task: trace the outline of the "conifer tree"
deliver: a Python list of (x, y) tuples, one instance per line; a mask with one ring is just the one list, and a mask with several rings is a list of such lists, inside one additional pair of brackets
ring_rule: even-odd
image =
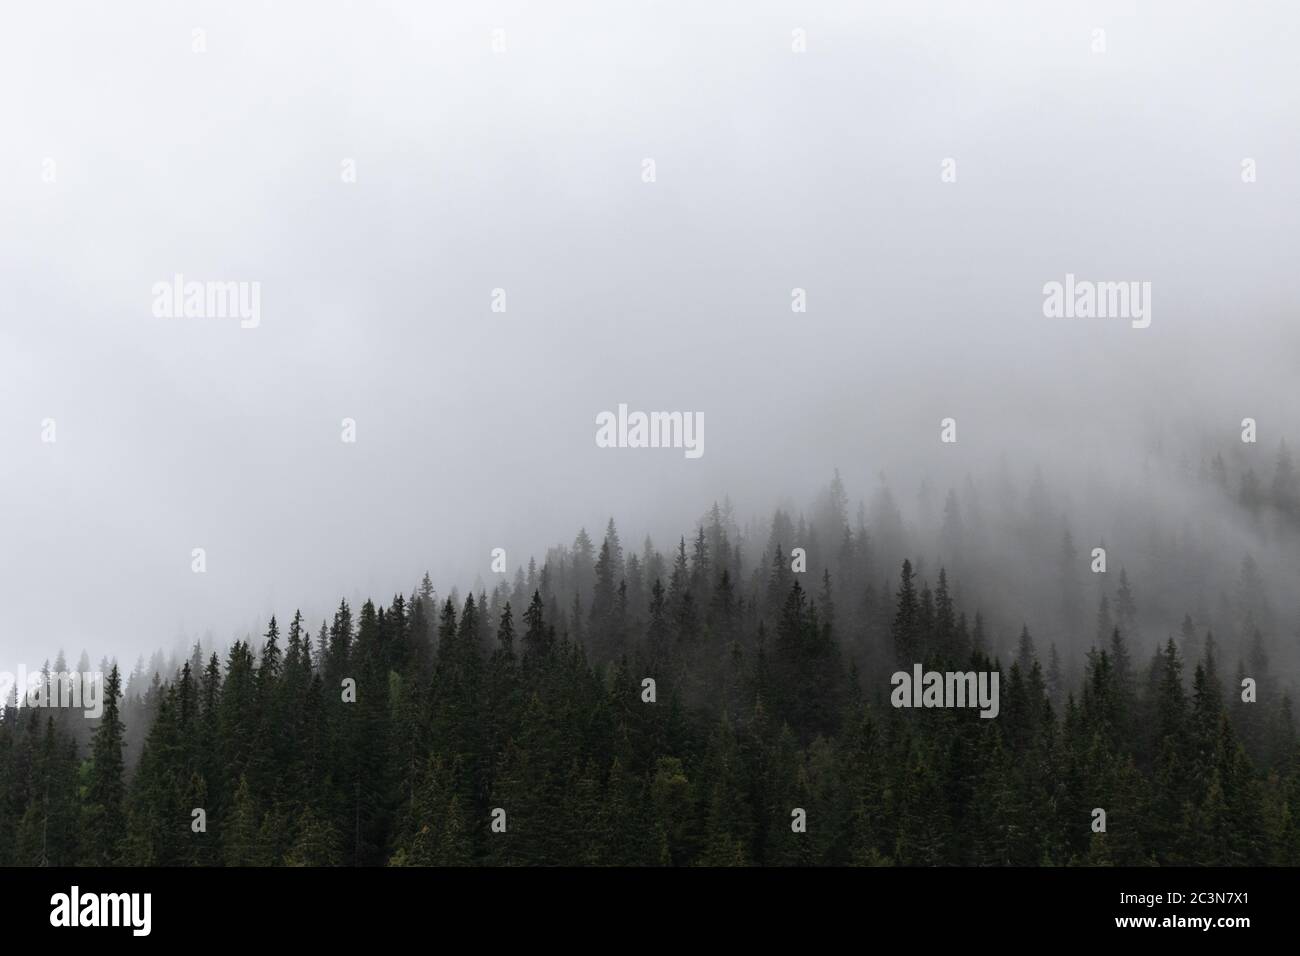
[(896, 610), (891, 631), (893, 640), (895, 661), (901, 665), (909, 664), (917, 659), (920, 649), (921, 633), (920, 635), (921, 617), (920, 604), (913, 579), (911, 560), (905, 560), (902, 566), (899, 586), (896, 597)]
[(83, 831), (86, 835), (85, 860), (89, 865), (115, 865), (119, 860), (126, 820), (123, 748), (124, 727), (119, 716), (121, 684), (118, 668), (114, 663), (103, 687), (103, 713), (91, 744), (92, 760), (86, 798)]

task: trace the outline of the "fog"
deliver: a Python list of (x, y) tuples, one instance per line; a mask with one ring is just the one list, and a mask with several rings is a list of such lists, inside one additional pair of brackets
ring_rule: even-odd
[[(650, 533), (664, 550), (726, 496), (760, 551), (777, 504), (806, 511), (838, 467), (855, 511), (887, 482), (930, 571), (950, 558), (935, 537), (946, 493), (1008, 477), (1021, 501), (1038, 467), (1052, 500), (1051, 538), (1027, 543), (990, 513), (986, 551), (961, 562), (1010, 629), (1036, 608), (1021, 566), (1058, 552), (1065, 522), (1083, 556), (1101, 541), (1141, 584), (1156, 574), (1151, 528), (1196, 540), (1196, 569), (1165, 569), (1147, 624), (1157, 632), (1234, 589), (1244, 555), (1257, 559), (1280, 620), (1272, 642), (1295, 641), (1297, 537), (1266, 511), (1253, 522), (1193, 479), (1217, 451), (1268, 484), (1281, 439), (1300, 444), (1297, 228), (1300, 157), (1299, 9), (1287, 4), (1100, 3), (1074, 14), (1034, 4), (818, 3), (599, 3), (434, 5), (142, 3), (128, 11), (89, 2), (16, 7), (0, 37), (0, 277), (5, 308), (0, 323), (0, 670), (36, 666), (60, 650), (131, 661), (158, 648), (240, 638), (301, 607), (314, 626), (339, 602), (410, 592), (427, 569), (440, 593), (492, 580), (490, 550), (505, 548), (509, 572), (585, 527), (595, 537), (612, 515), (630, 549)], [(624, 404), (633, 410), (698, 412), (706, 421), (704, 451), (596, 447), (596, 416)], [(1045, 318), (1043, 285), (1069, 276), (1100, 282), (1150, 282), (1150, 327), (1123, 318)], [(260, 283), (260, 320), (155, 316), (153, 287), (179, 274), (192, 281)], [(936, 521), (917, 502), (922, 479), (935, 495)], [(1245, 417), (1258, 422), (1258, 444), (1241, 443)], [(955, 419), (957, 442), (939, 441), (943, 418)], [(806, 290), (806, 312), (792, 312), (792, 289)], [(205, 549), (206, 573), (192, 571), (192, 549)], [(806, 52), (792, 52), (792, 30), (806, 30)]]

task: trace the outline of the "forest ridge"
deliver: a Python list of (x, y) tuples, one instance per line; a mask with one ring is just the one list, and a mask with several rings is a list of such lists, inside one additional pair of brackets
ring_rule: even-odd
[[(716, 506), (665, 556), (647, 539), (639, 553), (625, 550), (611, 518), (598, 547), (587, 533), (479, 593), (439, 595), (428, 575), (411, 595), (336, 607), (331, 620), (310, 631), (302, 615), (270, 620), (262, 637), (131, 676), (108, 663), (103, 718), (93, 722), (70, 710), (7, 705), (0, 720), (0, 864), (9, 865), (1235, 865), (1300, 863), (1300, 770), (1287, 673), (1270, 660), (1288, 649), (1266, 569), (1244, 556), (1215, 612), (1189, 601), (1173, 633), (1154, 635), (1141, 606), (1142, 578), (1123, 567), (1091, 575), (1087, 552), (1032, 481), (1017, 514), (1056, 555), (1057, 586), (1034, 602), (1057, 610), (1048, 624), (1007, 628), (1004, 595), (993, 627), (982, 611), (983, 593), (1000, 590), (978, 560), (999, 502), (953, 491), (932, 524), (904, 521), (887, 488), (852, 519), (838, 474), (804, 519), (779, 510), (765, 529), (739, 527), (726, 506)], [(1002, 699), (995, 720), (964, 709), (899, 709), (889, 705), (890, 674), (917, 664), (940, 671), (999, 672)], [(1285, 510), (1294, 470), (1279, 455), (1281, 481), (1244, 483), (1259, 500), (1236, 499), (1235, 508)], [(932, 564), (895, 556), (929, 551), (949, 559)], [(1165, 618), (1171, 587), (1154, 585)], [(1216, 463), (1200, 480), (1219, 489)]]

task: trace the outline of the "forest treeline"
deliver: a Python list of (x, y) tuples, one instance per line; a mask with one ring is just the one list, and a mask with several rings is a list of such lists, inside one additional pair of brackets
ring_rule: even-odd
[[(907, 561), (892, 570), (863, 510), (852, 527), (838, 475), (809, 525), (777, 512), (760, 560), (748, 561), (728, 509), (716, 507), (670, 552), (625, 552), (612, 519), (598, 547), (586, 532), (487, 592), (438, 596), (428, 575), (412, 594), (354, 607), (345, 601), (315, 630), (298, 613), (220, 654), (203, 651), (125, 692), (117, 664), (109, 664), (104, 712), (97, 722), (71, 710), (7, 705), (0, 720), (0, 865), (1207, 865), (1300, 864), (1300, 759), (1286, 684), (1271, 672), (1262, 609), (1238, 608), (1245, 631), (1223, 642), (1186, 615), (1177, 634), (1151, 638), (1139, 626), (1138, 580), (1109, 571), (1094, 612), (1067, 588), (1065, 612), (1086, 640), (1075, 664), (1024, 625), (1006, 637), (990, 635), (974, 591), (962, 597), (942, 566), (931, 579)], [(937, 670), (999, 670), (1001, 707), (995, 720), (961, 709), (900, 710), (889, 705), (890, 674), (918, 662)], [(836, 544), (806, 548), (807, 572), (799, 572), (793, 548), (818, 539)], [(1106, 811), (1105, 833), (1093, 830), (1095, 808)], [(796, 808), (806, 815), (805, 833), (791, 825)], [(1254, 595), (1247, 564), (1241, 601)]]

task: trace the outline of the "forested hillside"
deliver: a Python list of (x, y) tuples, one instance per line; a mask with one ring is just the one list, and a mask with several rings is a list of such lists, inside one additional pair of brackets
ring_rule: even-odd
[[(779, 510), (767, 528), (740, 530), (727, 507), (714, 507), (664, 555), (650, 542), (626, 552), (611, 519), (598, 546), (587, 533), (479, 593), (440, 595), (427, 575), (412, 595), (339, 607), (315, 629), (298, 613), (270, 620), (263, 636), (136, 675), (129, 689), (112, 663), (103, 719), (10, 702), (0, 721), (0, 864), (255, 865), (991, 865), (1300, 864), (1300, 765), (1286, 675), (1270, 671), (1269, 651), (1289, 642), (1267, 600), (1260, 570), (1248, 556), (1237, 580), (1213, 582), (1214, 591), (1234, 594), (1220, 626), (1189, 603), (1165, 634), (1143, 625), (1141, 577), (1118, 566), (1097, 574), (1055, 509), (1029, 495), (1025, 515), (1044, 507), (1038, 546), (1066, 571), (1058, 590), (1035, 599), (1062, 615), (1038, 627), (1033, 613), (1010, 625), (1004, 580), (996, 630), (982, 611), (982, 591), (922, 550), (977, 569), (985, 534), (950, 494), (933, 550), (884, 495), (852, 520), (838, 475), (804, 520)], [(890, 674), (919, 662), (940, 671), (1000, 671), (1001, 707), (994, 720), (963, 709), (897, 709), (890, 704)], [(1256, 683), (1255, 701), (1242, 700), (1244, 677)], [(1106, 810), (1105, 833), (1093, 828), (1095, 808)], [(893, 557), (911, 547), (919, 563)], [(807, 830), (791, 825), (802, 809)]]

